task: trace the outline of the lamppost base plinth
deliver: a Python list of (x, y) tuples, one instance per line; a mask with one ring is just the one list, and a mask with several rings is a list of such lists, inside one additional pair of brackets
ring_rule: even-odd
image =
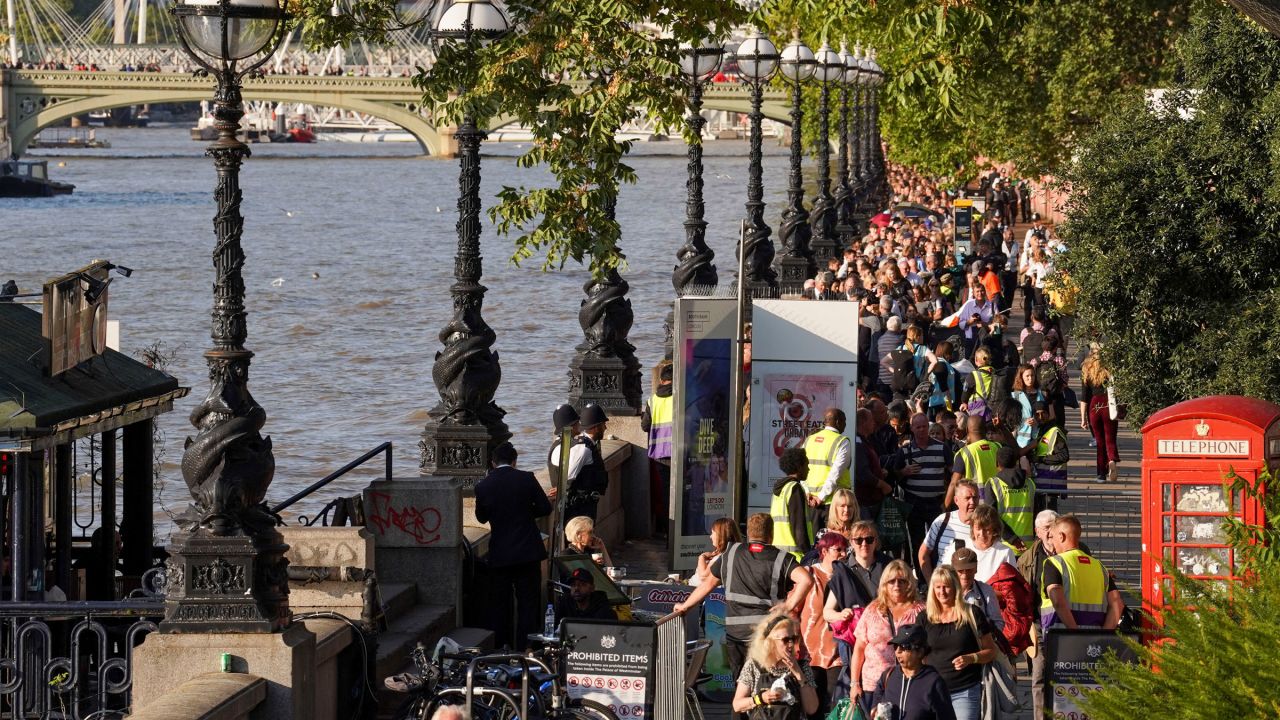
[(471, 493), (476, 482), (488, 473), (490, 434), (484, 424), (468, 425), (457, 423), (431, 421), (425, 428), (419, 442), (421, 475), (452, 477), (462, 479), (464, 492)]
[(588, 404), (595, 404), (606, 410), (608, 415), (626, 416), (639, 415), (642, 401), (642, 384), (639, 361), (634, 358), (606, 357), (589, 357), (579, 353), (570, 362), (568, 403), (580, 409)]
[(783, 255), (775, 263), (775, 269), (778, 274), (780, 291), (783, 294), (798, 294), (803, 292), (804, 282), (808, 280), (809, 262), (806, 258)]
[(158, 627), (162, 633), (268, 633), (282, 631), (292, 620), (288, 602), (287, 560), (284, 554), (289, 550), (280, 533), (273, 529), (262, 530), (255, 536), (215, 536), (203, 529), (177, 535), (169, 547), (170, 558), (166, 562), (165, 617)]

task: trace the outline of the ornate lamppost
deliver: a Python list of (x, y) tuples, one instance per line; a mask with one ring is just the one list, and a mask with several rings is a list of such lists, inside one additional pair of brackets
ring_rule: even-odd
[(849, 53), (846, 44), (842, 41), (839, 56), (843, 69), (839, 80), (840, 88), (840, 118), (837, 136), (840, 142), (837, 167), (838, 184), (834, 199), (836, 210), (836, 222), (835, 229), (840, 249), (846, 248), (850, 245), (854, 230), (851, 224), (852, 203), (852, 189), (849, 182), (849, 161), (850, 87), (857, 81), (858, 67), (856, 59)]
[(870, 99), (870, 153), (872, 168), (872, 175), (877, 187), (883, 179), (885, 172), (883, 152), (880, 132), (878, 90), (884, 84), (884, 73), (876, 60), (876, 51), (872, 48), (869, 52), (869, 58), (871, 65), (871, 81), (869, 85)]
[(200, 67), (198, 74), (215, 78), (214, 115), (217, 138), (207, 149), (217, 172), (212, 325), (212, 348), (205, 352), (211, 389), (190, 416), (198, 434), (187, 440), (181, 471), (194, 501), (178, 522), (180, 529), (170, 544), (166, 572), (165, 617), (160, 629), (167, 632), (275, 632), (290, 624), (286, 546), (264, 501), (275, 470), (271, 439), (259, 434), (267, 417), (246, 386), (252, 353), (244, 348), (247, 332), (243, 265), (240, 166), (251, 150), (235, 137), (243, 114), (242, 81), (267, 61), (283, 39), (286, 13), (277, 0), (180, 0), (172, 9), (184, 49)]
[(844, 64), (837, 53), (825, 41), (816, 55), (816, 68), (815, 77), (820, 83), (818, 157), (818, 190), (810, 215), (810, 223), (813, 229), (812, 249), (815, 261), (824, 268), (827, 259), (835, 255), (837, 243), (835, 232), (836, 209), (830, 186), (830, 115), (829, 108), (831, 84), (844, 76)]
[[(444, 348), (437, 353), (431, 373), (441, 400), (431, 411), (420, 441), (420, 470), (421, 474), (479, 479), (488, 471), (488, 450), (512, 436), (503, 420), (505, 412), (492, 401), (502, 376), (498, 354), (491, 349), (497, 336), (482, 317), (483, 298), (487, 288), (481, 284), (482, 260), (480, 253), (480, 145), (487, 133), (478, 127), (472, 109), (466, 109), (456, 135), (460, 163), (457, 240), (454, 268), (455, 281), (450, 288), (454, 315), (438, 335)], [(441, 14), (432, 31), (433, 40), (465, 47), (491, 42), (504, 36), (510, 27), (504, 13), (487, 0), (458, 0)]]
[[(678, 264), (673, 268), (672, 283), (677, 296), (683, 295), (690, 286), (709, 289), (719, 284), (716, 268), (713, 263), (714, 253), (705, 242), (706, 222), (704, 218), (705, 208), (703, 192), (702, 133), (707, 121), (701, 114), (703, 85), (718, 71), (724, 57), (724, 47), (717, 43), (704, 41), (697, 46), (685, 44), (680, 47), (680, 66), (682, 75), (689, 84), (688, 111), (685, 121), (692, 137), (688, 147), (686, 218), (684, 222), (686, 242), (676, 253)], [(669, 313), (665, 325), (665, 347), (669, 355), (672, 349), (674, 326), (673, 313)]]
[(736, 56), (740, 77), (751, 92), (749, 169), (746, 236), (739, 252), (743, 253), (744, 266), (746, 277), (737, 279), (750, 285), (752, 296), (776, 295), (778, 288), (777, 275), (771, 266), (775, 253), (770, 237), (772, 230), (764, 221), (762, 166), (762, 136), (761, 132), (763, 89), (777, 69), (780, 57), (774, 44), (757, 29), (737, 47)]
[(808, 214), (803, 202), (804, 191), (801, 167), (803, 146), (802, 141), (802, 84), (812, 78), (816, 70), (816, 60), (813, 52), (799, 38), (798, 34), (783, 51), (779, 63), (782, 75), (792, 83), (792, 90), (790, 166), (787, 209), (783, 211), (780, 235), (783, 251), (775, 263), (783, 291), (791, 293), (799, 292), (807, 278), (812, 278), (817, 270), (810, 245), (811, 233)]
[(872, 66), (869, 56), (869, 48), (854, 53), (858, 56), (859, 72), (858, 93), (855, 111), (855, 136), (853, 140), (855, 157), (854, 166), (854, 189), (859, 207), (864, 209), (870, 192), (869, 133), (870, 108), (869, 103)]

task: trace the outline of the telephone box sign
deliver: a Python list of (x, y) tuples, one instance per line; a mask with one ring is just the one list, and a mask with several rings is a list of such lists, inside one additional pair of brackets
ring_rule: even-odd
[(1161, 456), (1237, 457), (1250, 457), (1250, 441), (1246, 439), (1230, 440), (1202, 439), (1159, 439), (1157, 446), (1157, 454)]

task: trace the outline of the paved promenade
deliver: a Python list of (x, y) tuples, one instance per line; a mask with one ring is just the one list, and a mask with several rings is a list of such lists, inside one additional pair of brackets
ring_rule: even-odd
[[(1071, 452), (1069, 498), (1061, 504), (1060, 511), (1078, 513), (1084, 525), (1083, 541), (1114, 571), (1131, 604), (1138, 596), (1141, 545), (1140, 532), (1141, 515), (1139, 502), (1141, 447), (1141, 437), (1121, 422), (1119, 477), (1115, 483), (1096, 483), (1096, 450), (1088, 444), (1091, 438), (1088, 432), (1080, 429), (1080, 413), (1078, 408), (1067, 408), (1068, 439)], [(630, 541), (610, 551), (616, 563), (628, 567), (628, 578), (661, 579), (667, 575), (667, 553), (665, 539), (644, 539)], [(1014, 720), (1032, 720), (1029, 673), (1024, 661), (1019, 667), (1019, 692), (1025, 710), (1008, 717)], [(704, 703), (704, 712), (709, 720), (727, 720), (731, 715), (728, 704)], [(1071, 362), (1071, 387), (1079, 389), (1078, 347), (1069, 339), (1068, 356)], [(1009, 332), (1021, 332), (1021, 307), (1018, 303), (1013, 327)]]

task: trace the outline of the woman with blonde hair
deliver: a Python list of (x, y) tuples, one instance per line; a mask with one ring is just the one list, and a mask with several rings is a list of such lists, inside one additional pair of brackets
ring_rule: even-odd
[(964, 601), (959, 577), (951, 566), (943, 565), (935, 569), (931, 577), (927, 602), (927, 620), (925, 624), (930, 652), (926, 662), (938, 671), (951, 694), (952, 704), (957, 720), (979, 720), (983, 673), (981, 665), (994, 661), (997, 653), (990, 622), (985, 614), (974, 612), (973, 607)]
[(851, 697), (862, 704), (864, 711), (869, 711), (868, 702), (881, 676), (897, 662), (889, 642), (901, 626), (914, 623), (924, 607), (920, 602), (911, 568), (903, 560), (893, 560), (885, 569), (880, 578), (877, 596), (864, 610), (855, 629), (856, 642), (851, 663)]
[[(801, 650), (802, 646), (799, 622), (792, 617), (784, 614), (772, 614), (756, 625), (748, 653), (748, 658), (737, 680), (737, 686), (732, 705), (734, 713), (748, 714), (754, 720), (802, 720), (817, 712), (819, 705), (813, 673)], [(785, 685), (785, 693), (773, 686), (781, 679)]]
[[(590, 555), (599, 564), (606, 567), (612, 565), (609, 554), (602, 540), (594, 534), (594, 521), (586, 516), (577, 516), (570, 519), (565, 527), (566, 554)], [(597, 560), (596, 555), (601, 556)]]
[(1102, 363), (1097, 350), (1093, 350), (1081, 365), (1082, 394), (1080, 398), (1081, 428), (1090, 430), (1096, 443), (1097, 455), (1096, 466), (1098, 482), (1115, 481), (1119, 459), (1117, 444), (1118, 421), (1111, 417), (1108, 387), (1112, 376)]
[(853, 491), (845, 488), (837, 488), (833, 494), (827, 521), (826, 532), (836, 532), (842, 535), (847, 539), (852, 537), (852, 527), (858, 522), (860, 515), (860, 506)]

